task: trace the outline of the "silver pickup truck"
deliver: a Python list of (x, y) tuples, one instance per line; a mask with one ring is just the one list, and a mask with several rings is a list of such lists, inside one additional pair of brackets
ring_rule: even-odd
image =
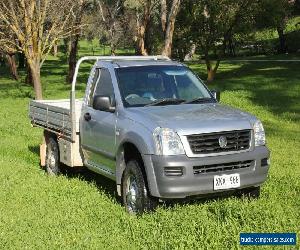
[[(184, 198), (192, 196), (219, 195), (238, 192), (248, 196), (259, 197), (260, 187), (267, 178), (269, 166), (269, 151), (265, 144), (265, 134), (262, 123), (253, 115), (218, 103), (219, 96), (216, 92), (210, 91), (196, 75), (185, 65), (160, 56), (140, 57), (126, 57), (85, 57), (78, 60), (69, 100), (60, 100), (30, 101), (29, 116), (33, 125), (44, 129), (44, 142), (40, 148), (41, 163), (49, 174), (59, 175), (61, 163), (70, 167), (84, 166), (115, 181), (118, 195), (122, 196), (125, 207), (130, 213), (141, 213), (155, 208), (159, 202), (167, 199)], [(91, 71), (86, 88), (85, 97), (81, 100), (75, 98), (75, 88), (78, 71), (81, 63), (88, 60), (96, 61)]]

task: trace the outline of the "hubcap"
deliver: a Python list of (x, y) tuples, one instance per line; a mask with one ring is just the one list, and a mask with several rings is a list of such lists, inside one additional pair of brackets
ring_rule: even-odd
[(137, 201), (138, 189), (136, 181), (134, 176), (132, 175), (130, 175), (127, 180), (126, 196), (127, 206), (129, 212), (133, 213), (137, 212)]
[(53, 153), (50, 155), (49, 163), (50, 161), (50, 166), (52, 169), (55, 165), (55, 157)]

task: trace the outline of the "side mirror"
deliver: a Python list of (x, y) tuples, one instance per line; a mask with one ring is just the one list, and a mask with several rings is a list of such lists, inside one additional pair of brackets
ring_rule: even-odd
[(214, 98), (219, 102), (220, 100), (220, 91), (214, 90), (211, 91), (211, 92)]
[(111, 98), (108, 96), (104, 96), (98, 95), (94, 97), (93, 104), (93, 108), (96, 110), (104, 111), (113, 113), (114, 111), (115, 113), (115, 107), (116, 106), (112, 105)]

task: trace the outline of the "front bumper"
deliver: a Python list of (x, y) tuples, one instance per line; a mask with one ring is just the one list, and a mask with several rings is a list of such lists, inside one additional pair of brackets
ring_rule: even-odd
[[(269, 165), (261, 166), (262, 159), (269, 158), (270, 153), (266, 146), (255, 147), (253, 151), (217, 156), (194, 158), (189, 158), (185, 155), (175, 156), (167, 156), (145, 155), (143, 156), (147, 174), (148, 181), (150, 189), (150, 193), (154, 196), (162, 198), (183, 198), (194, 195), (213, 194), (219, 192), (230, 191), (232, 190), (214, 190), (213, 187), (214, 175), (238, 173), (240, 174), (240, 187), (236, 189), (241, 189), (249, 187), (259, 186), (266, 180), (269, 168)], [(232, 162), (246, 161), (249, 160), (253, 160), (254, 164), (250, 168), (231, 170), (222, 172), (201, 174), (195, 175), (193, 169), (194, 166), (220, 164)], [(164, 169), (166, 167), (183, 167), (183, 176), (166, 176)]]

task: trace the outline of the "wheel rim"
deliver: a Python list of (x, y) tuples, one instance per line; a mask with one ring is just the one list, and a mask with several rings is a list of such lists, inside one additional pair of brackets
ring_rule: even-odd
[(127, 178), (126, 193), (127, 208), (130, 213), (136, 213), (137, 211), (138, 188), (137, 185), (135, 177), (133, 175), (129, 175), (128, 180)]

